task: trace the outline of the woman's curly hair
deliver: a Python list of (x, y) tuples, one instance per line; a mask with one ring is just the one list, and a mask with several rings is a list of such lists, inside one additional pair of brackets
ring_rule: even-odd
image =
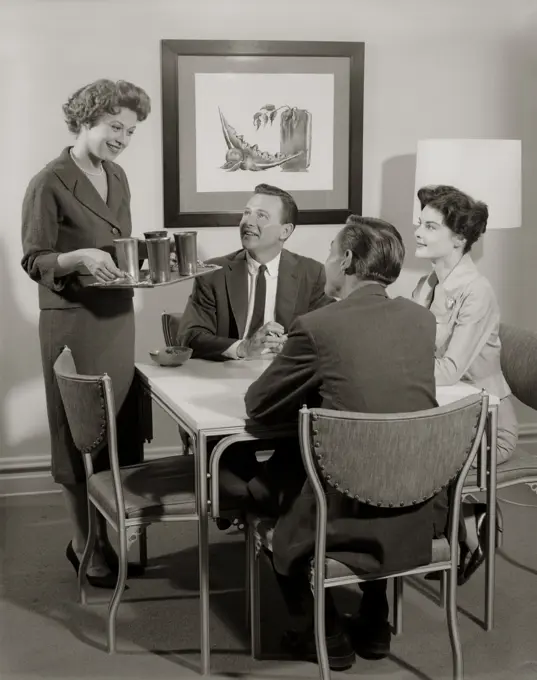
[(426, 206), (433, 208), (442, 214), (446, 226), (454, 233), (465, 238), (464, 254), (469, 252), (472, 246), (486, 230), (488, 218), (488, 206), (483, 202), (475, 200), (455, 187), (447, 185), (423, 186), (417, 193), (422, 209)]
[(128, 108), (136, 114), (138, 121), (144, 121), (150, 113), (151, 107), (151, 102), (149, 97), (143, 89), (129, 82), (121, 80), (115, 82), (107, 79), (99, 79), (77, 90), (62, 107), (69, 131), (78, 135), (83, 125), (93, 127), (104, 114), (117, 114), (120, 108)]

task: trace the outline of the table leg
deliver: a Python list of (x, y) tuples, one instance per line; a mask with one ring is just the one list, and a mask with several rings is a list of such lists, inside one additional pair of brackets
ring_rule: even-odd
[(200, 594), (200, 623), (201, 655), (201, 675), (207, 675), (210, 671), (210, 603), (209, 580), (209, 553), (207, 483), (207, 436), (200, 433), (196, 440), (197, 455), (196, 460), (196, 475), (199, 521), (198, 541), (199, 545), (199, 572)]
[(498, 408), (495, 406), (490, 408), (487, 426), (487, 439), (489, 443), (487, 459), (487, 538), (486, 581), (485, 586), (486, 590), (485, 611), (485, 629), (489, 632), (494, 626), (494, 601), (495, 579), (496, 533), (496, 480), (497, 430)]
[(207, 457), (207, 436), (201, 433), (197, 436), (159, 396), (143, 383), (145, 391), (150, 399), (160, 407), (190, 436), (195, 453), (195, 487), (198, 506), (197, 510), (199, 519), (198, 528), (200, 601), (201, 675), (207, 675), (210, 671), (210, 606), (209, 571), (208, 492)]

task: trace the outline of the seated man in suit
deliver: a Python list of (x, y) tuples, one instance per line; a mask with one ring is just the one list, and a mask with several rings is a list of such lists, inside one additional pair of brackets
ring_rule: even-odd
[(208, 261), (223, 268), (196, 280), (182, 319), (179, 333), (183, 343), (193, 349), (193, 357), (214, 360), (224, 360), (256, 357), (263, 352), (277, 352), (285, 341), (287, 330), (296, 317), (333, 301), (324, 294), (325, 274), (321, 263), (284, 249), (284, 245), (295, 229), (298, 213), (296, 203), (290, 194), (276, 187), (260, 184), (247, 204), (239, 225), (242, 249)]
[[(193, 357), (219, 361), (243, 359), (279, 352), (286, 339), (287, 329), (298, 316), (333, 302), (325, 293), (325, 274), (322, 264), (312, 259), (288, 251), (283, 247), (294, 231), (298, 215), (297, 205), (290, 194), (274, 186), (260, 183), (246, 205), (239, 225), (242, 249), (208, 261), (223, 267), (211, 274), (195, 279), (193, 289), (181, 321), (179, 332), (183, 344), (193, 349)], [(257, 474), (258, 464), (251, 445), (236, 445), (230, 455), (224, 454), (221, 464), (222, 507), (231, 517), (235, 517), (236, 502), (247, 494), (245, 482)], [(229, 519), (223, 519), (218, 523), (221, 528), (229, 527)]]
[[(266, 425), (293, 422), (302, 404), (345, 411), (380, 413), (408, 412), (436, 407), (434, 368), (436, 322), (433, 315), (408, 299), (387, 297), (386, 287), (398, 278), (405, 254), (401, 236), (392, 225), (381, 220), (351, 215), (333, 242), (325, 265), (328, 294), (342, 299), (338, 302), (300, 317), (291, 327), (286, 344), (263, 374), (251, 385), (244, 399), (249, 417)], [(307, 629), (284, 636), (285, 647), (301, 658), (316, 658), (313, 630), (313, 602), (308, 584), (307, 568), (315, 546), (315, 500), (304, 473), (297, 441), (292, 449), (278, 451), (264, 465), (261, 473), (249, 482), (250, 503), (262, 513), (278, 517), (273, 534), (273, 565), (291, 614), (306, 616)], [(424, 564), (431, 558), (432, 536), (443, 533), (446, 517), (434, 517), (432, 501), (401, 509), (376, 508), (350, 499), (333, 490), (328, 492), (328, 521), (327, 550), (346, 550), (349, 566), (374, 573)], [(328, 589), (326, 601), (328, 660), (333, 669), (344, 669), (353, 664), (355, 651), (368, 658), (379, 658), (389, 653), (390, 639), (385, 580), (363, 584), (360, 614), (350, 626), (350, 638), (340, 622)]]

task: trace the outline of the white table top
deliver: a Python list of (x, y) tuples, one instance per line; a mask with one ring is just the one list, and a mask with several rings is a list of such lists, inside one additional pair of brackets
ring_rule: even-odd
[[(249, 386), (266, 368), (270, 363), (270, 359), (217, 362), (193, 359), (179, 367), (161, 367), (153, 363), (136, 363), (136, 368), (155, 394), (175, 413), (176, 413), (195, 431), (230, 428), (235, 429), (243, 429), (246, 418), (244, 396)], [(438, 387), (436, 396), (439, 405), (445, 405), (481, 391), (471, 385), (459, 382), (455, 385)], [(490, 405), (499, 404), (497, 398), (490, 396)]]

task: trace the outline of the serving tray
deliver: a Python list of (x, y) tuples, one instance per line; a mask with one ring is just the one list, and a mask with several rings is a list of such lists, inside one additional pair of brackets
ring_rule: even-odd
[(177, 272), (172, 271), (170, 280), (165, 282), (157, 283), (151, 281), (149, 271), (144, 270), (140, 272), (140, 280), (136, 282), (130, 279), (119, 279), (109, 282), (96, 282), (88, 285), (92, 287), (111, 289), (153, 288), (172, 285), (180, 282), (199, 277), (222, 268), (218, 265), (199, 263), (195, 274), (187, 275), (181, 275)]

